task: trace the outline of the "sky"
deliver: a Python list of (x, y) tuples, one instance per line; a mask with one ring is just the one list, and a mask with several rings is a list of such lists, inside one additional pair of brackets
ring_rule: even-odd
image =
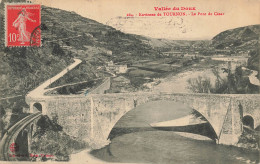
[[(138, 34), (156, 38), (179, 39), (189, 39), (193, 40), (200, 39), (210, 39), (219, 33), (225, 30), (255, 24), (260, 24), (260, 0), (210, 0), (212, 1), (204, 0), (31, 0), (36, 3), (40, 3), (44, 5), (70, 11), (74, 11), (82, 16), (95, 20), (104, 24), (110, 25), (124, 32)], [(166, 7), (166, 6), (171, 8), (176, 7), (196, 7), (195, 13), (199, 12), (204, 13), (212, 12), (213, 16), (189, 16), (146, 17), (136, 17), (129, 19), (117, 18), (120, 17), (125, 17), (128, 12), (135, 15), (141, 13), (158, 13), (153, 7)], [(225, 13), (221, 16), (214, 16), (214, 12)], [(171, 10), (165, 12), (184, 12), (182, 11), (175, 11)], [(189, 14), (191, 11), (187, 11)]]

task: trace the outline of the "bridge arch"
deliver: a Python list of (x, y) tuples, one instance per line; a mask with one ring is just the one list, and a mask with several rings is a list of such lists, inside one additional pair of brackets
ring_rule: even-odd
[[(37, 102), (33, 104), (34, 110), (35, 112), (42, 112), (42, 108), (43, 108), (42, 104), (38, 102)], [(37, 110), (38, 110), (39, 111), (37, 111)]]
[(250, 115), (245, 115), (242, 119), (242, 121), (243, 125), (248, 126), (253, 129), (254, 129), (254, 118)]
[[(106, 136), (105, 134), (106, 139), (110, 139), (114, 137), (113, 134), (110, 133), (113, 132), (114, 128), (116, 125), (124, 116), (129, 114), (129, 112), (138, 108), (142, 105), (143, 105), (155, 102), (158, 101), (162, 101), (160, 100), (153, 100), (140, 103), (137, 102), (139, 101), (133, 100), (134, 104), (133, 108), (132, 108), (124, 113), (123, 113), (116, 118), (115, 117), (115, 122), (111, 124), (109, 131), (107, 134)], [(191, 111), (194, 110), (198, 112), (205, 120), (206, 121), (208, 122), (210, 129), (212, 133), (213, 134), (209, 137), (210, 136), (206, 136), (210, 138), (213, 140), (218, 140), (218, 136), (214, 127), (211, 123), (207, 118), (207, 116), (206, 116), (196, 109), (189, 104), (188, 105), (180, 101), (166, 100), (168, 102), (178, 104), (183, 104), (181, 105), (186, 107), (184, 108), (190, 108), (189, 112), (187, 112), (187, 115), (183, 115), (181, 117), (187, 116), (188, 115), (191, 114)], [(124, 134), (125, 132), (121, 130), (120, 129), (120, 133)], [(134, 131), (134, 128), (130, 128), (130, 131)], [(174, 118), (176, 119), (180, 118), (179, 116), (178, 118)], [(168, 120), (164, 120), (162, 121), (166, 121)], [(174, 106), (173, 108), (175, 108)], [(152, 110), (151, 112), (153, 112)], [(169, 119), (171, 119), (170, 117)], [(127, 131), (126, 133), (128, 133)]]
[(46, 112), (45, 102), (38, 101), (36, 102), (31, 102), (30, 105), (30, 113), (35, 113), (40, 112), (45, 115), (47, 111)]

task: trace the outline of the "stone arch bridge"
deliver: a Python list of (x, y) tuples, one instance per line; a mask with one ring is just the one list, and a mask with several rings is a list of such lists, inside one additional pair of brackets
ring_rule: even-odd
[(109, 142), (107, 139), (112, 129), (117, 122), (124, 114), (140, 105), (153, 101), (164, 100), (183, 103), (188, 106), (196, 110), (206, 118), (213, 128), (218, 138), (217, 139), (219, 144), (235, 145), (238, 141), (243, 129), (242, 122), (244, 116), (252, 117), (254, 121), (253, 123), (254, 127), (258, 127), (260, 124), (260, 95), (246, 94), (183, 94), (173, 93), (136, 92), (132, 93), (99, 94), (90, 94), (86, 96), (78, 95), (60, 96), (46, 96), (39, 98), (26, 97), (27, 104), (30, 104), (30, 113), (39, 112), (35, 106), (37, 102), (37, 106), (41, 105), (41, 111), (43, 115), (47, 115), (51, 118), (58, 117), (58, 122), (63, 128), (65, 132), (72, 136), (81, 138), (96, 145), (103, 146)]

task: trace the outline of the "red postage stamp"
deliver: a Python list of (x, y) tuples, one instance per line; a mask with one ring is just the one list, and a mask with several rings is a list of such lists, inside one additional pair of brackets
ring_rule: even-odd
[(39, 27), (41, 23), (41, 6), (37, 4), (16, 4), (9, 3), (5, 5), (5, 44), (7, 47), (26, 46), (41, 46), (41, 31), (36, 27)]

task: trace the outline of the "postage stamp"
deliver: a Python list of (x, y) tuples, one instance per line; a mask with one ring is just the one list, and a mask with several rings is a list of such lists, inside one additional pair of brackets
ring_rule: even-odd
[[(35, 39), (35, 35), (36, 34), (32, 35), (35, 31), (36, 28), (40, 26), (41, 22), (41, 6), (38, 4), (25, 4), (7, 3), (5, 6), (5, 46), (9, 47), (30, 46), (41, 46), (41, 31), (37, 30), (37, 36)], [(33, 44), (31, 44), (31, 41), (33, 37)]]

